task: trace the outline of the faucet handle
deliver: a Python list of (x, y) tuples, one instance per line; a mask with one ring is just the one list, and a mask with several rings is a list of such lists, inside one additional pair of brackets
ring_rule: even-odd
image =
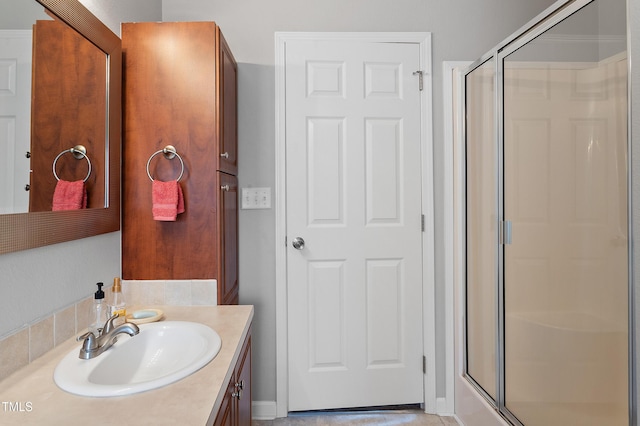
[(88, 332), (76, 338), (78, 341), (83, 340), (83, 345), (82, 349), (86, 351), (92, 350), (96, 348), (97, 348), (97, 339), (93, 332)]
[(115, 319), (119, 317), (119, 313), (116, 313), (108, 319), (105, 324), (103, 328), (102, 334), (104, 335), (109, 333), (115, 328), (114, 323)]
[[(78, 342), (83, 341), (90, 335), (88, 334), (94, 334), (91, 332), (87, 332), (83, 334), (76, 337), (76, 341)], [(94, 336), (95, 338), (95, 335)]]

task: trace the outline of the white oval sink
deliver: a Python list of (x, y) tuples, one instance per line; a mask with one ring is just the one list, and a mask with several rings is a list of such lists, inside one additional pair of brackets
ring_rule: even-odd
[(80, 344), (60, 361), (54, 372), (54, 381), (61, 389), (77, 395), (99, 397), (122, 396), (158, 388), (179, 380), (195, 372), (211, 361), (218, 353), (221, 347), (221, 338), (214, 330), (202, 324), (182, 321), (165, 321), (140, 325), (140, 334), (130, 337), (126, 334), (121, 334), (115, 344), (96, 358), (85, 360), (78, 358)]

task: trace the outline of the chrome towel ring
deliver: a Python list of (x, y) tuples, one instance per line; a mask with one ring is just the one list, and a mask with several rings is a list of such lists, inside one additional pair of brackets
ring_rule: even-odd
[(164, 146), (164, 148), (153, 153), (148, 160), (146, 166), (146, 171), (149, 178), (153, 183), (154, 179), (151, 175), (149, 168), (151, 160), (157, 155), (161, 153), (163, 154), (165, 158), (170, 160), (176, 157), (180, 160), (181, 166), (181, 171), (179, 175), (175, 181), (179, 181), (182, 177), (184, 173), (184, 164), (183, 160), (176, 150), (174, 146), (170, 145)]
[(56, 172), (56, 168), (57, 162), (60, 157), (66, 153), (72, 153), (76, 159), (80, 159), (85, 158), (88, 164), (88, 172), (86, 176), (83, 180), (83, 183), (87, 181), (91, 174), (92, 168), (91, 162), (89, 158), (86, 153), (87, 152), (86, 148), (82, 145), (77, 145), (67, 150), (64, 150), (55, 157), (52, 168), (53, 174), (57, 181), (60, 181), (60, 179)]

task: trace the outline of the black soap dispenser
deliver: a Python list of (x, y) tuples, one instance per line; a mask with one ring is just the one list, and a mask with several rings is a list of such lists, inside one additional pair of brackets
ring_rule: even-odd
[(105, 294), (101, 287), (105, 284), (101, 282), (97, 282), (98, 289), (94, 295), (94, 299), (89, 312), (89, 324), (88, 331), (93, 333), (95, 336), (99, 336), (102, 328), (107, 320), (109, 319), (109, 310), (104, 298)]

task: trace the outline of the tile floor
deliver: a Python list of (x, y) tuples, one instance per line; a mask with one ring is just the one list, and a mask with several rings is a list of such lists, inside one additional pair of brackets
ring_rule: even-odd
[(397, 411), (373, 411), (341, 412), (317, 413), (291, 413), (289, 417), (272, 420), (254, 420), (251, 426), (304, 426), (359, 425), (400, 426), (409, 425), (442, 426), (459, 426), (454, 417), (441, 417), (434, 415), (429, 415), (419, 410), (399, 410)]

